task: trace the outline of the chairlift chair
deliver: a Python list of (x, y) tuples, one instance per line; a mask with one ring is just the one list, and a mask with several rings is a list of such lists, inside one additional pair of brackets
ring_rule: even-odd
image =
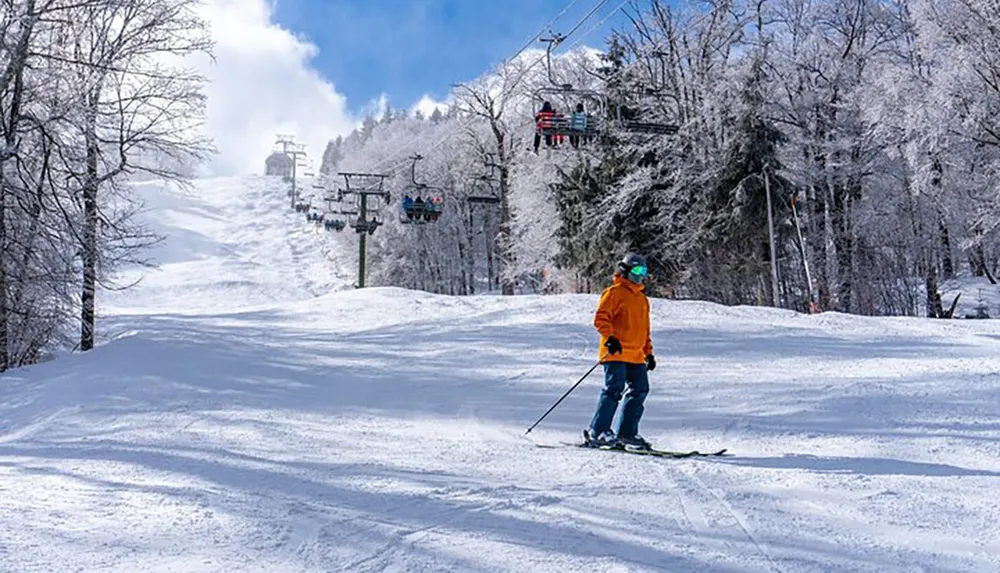
[(357, 234), (367, 233), (371, 236), (377, 228), (383, 224), (381, 220), (373, 216), (371, 219), (361, 220), (360, 217), (356, 217), (348, 223), (353, 228)]
[(411, 182), (405, 186), (400, 205), (399, 221), (404, 224), (423, 224), (435, 222), (442, 216), (444, 208), (444, 200), (442, 189), (418, 182), (415, 178), (415, 168), (417, 161), (423, 159), (422, 155), (417, 154), (411, 157), (413, 161), (411, 168)]
[[(568, 85), (560, 87), (543, 87), (533, 91), (532, 102), (532, 119), (535, 123), (537, 135), (544, 137), (549, 141), (554, 137), (581, 137), (589, 140), (599, 135), (602, 130), (607, 107), (604, 95), (597, 91), (585, 89), (575, 89)], [(552, 115), (546, 115), (541, 111), (546, 101), (553, 107)], [(582, 105), (583, 111), (577, 111), (578, 105)]]
[[(551, 50), (566, 38), (556, 33), (552, 38), (539, 39), (548, 44), (546, 51), (546, 63), (548, 78), (551, 85), (535, 90), (532, 95), (532, 119), (536, 127), (536, 150), (540, 142), (538, 138), (544, 138), (548, 147), (564, 138), (571, 138), (571, 144), (580, 138), (579, 143), (591, 140), (603, 130), (603, 120), (607, 114), (607, 108), (605, 96), (597, 90), (574, 88), (571, 84), (558, 82), (554, 75), (551, 62)], [(553, 107), (552, 111), (543, 110), (546, 103)]]
[(620, 128), (628, 132), (633, 133), (656, 135), (672, 135), (678, 132), (678, 126), (673, 124), (658, 122), (643, 121), (638, 118), (626, 118), (622, 117), (622, 106), (618, 106), (616, 122)]
[(315, 208), (310, 208), (306, 214), (306, 218), (308, 222), (312, 222), (319, 223), (323, 222), (324, 214)]
[[(656, 135), (671, 135), (677, 133), (678, 129), (677, 125), (661, 122), (645, 121), (637, 117), (623, 117), (622, 110), (625, 105), (618, 105), (616, 109), (616, 124), (627, 132)], [(641, 84), (635, 94), (640, 99), (671, 97), (666, 88), (666, 80), (661, 67), (659, 82), (651, 77), (652, 84), (648, 86)], [(650, 53), (658, 58), (665, 54), (655, 50)]]
[(479, 181), (484, 183), (489, 191), (489, 194), (472, 194), (467, 197), (467, 201), (471, 204), (500, 204), (500, 199), (493, 186), (494, 179), (488, 175), (477, 175), (474, 180)]
[[(381, 215), (381, 206), (376, 202), (367, 202), (368, 197), (360, 194), (354, 194), (354, 211), (345, 211), (349, 215), (347, 224), (359, 234), (366, 233), (372, 235), (378, 227), (382, 225), (383, 221)], [(364, 220), (361, 219), (361, 201), (366, 201), (365, 209), (366, 215)], [(381, 196), (382, 199), (385, 200), (385, 196)]]
[[(636, 117), (623, 117), (622, 109), (630, 107), (624, 102), (619, 102), (615, 107), (613, 117), (609, 117), (609, 123), (617, 128), (628, 132), (655, 135), (671, 135), (677, 133), (678, 125), (654, 121), (646, 121)], [(647, 55), (661, 63), (658, 67), (652, 65), (647, 68), (649, 72), (649, 85), (639, 84), (636, 89), (626, 91), (638, 99), (674, 97), (667, 89), (666, 70), (661, 60), (666, 54), (658, 49), (648, 51)], [(607, 80), (612, 70), (611, 66), (603, 66), (597, 70)]]
[(444, 198), (432, 192), (435, 188), (423, 186), (408, 189), (401, 202), (400, 222), (404, 224), (423, 224), (435, 222), (442, 216), (444, 208)]

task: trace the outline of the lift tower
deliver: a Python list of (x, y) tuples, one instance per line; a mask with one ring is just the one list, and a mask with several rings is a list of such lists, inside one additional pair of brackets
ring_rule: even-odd
[(298, 196), (296, 184), (296, 168), (298, 164), (298, 157), (306, 155), (304, 144), (298, 144), (294, 143), (294, 136), (290, 135), (277, 135), (276, 147), (279, 147), (282, 153), (289, 157), (292, 166), (291, 177), (291, 207), (294, 209)]
[(341, 172), (340, 175), (344, 177), (345, 187), (339, 190), (339, 197), (353, 197), (357, 210), (348, 223), (359, 236), (359, 267), (357, 288), (365, 288), (366, 264), (366, 236), (373, 234), (377, 228), (383, 224), (380, 215), (381, 207), (377, 201), (373, 204), (368, 201), (370, 197), (379, 199), (387, 205), (390, 200), (390, 193), (383, 189), (384, 181), (390, 175), (384, 174)]

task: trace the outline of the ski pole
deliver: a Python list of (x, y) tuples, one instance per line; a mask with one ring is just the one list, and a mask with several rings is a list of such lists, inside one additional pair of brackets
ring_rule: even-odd
[(526, 431), (525, 436), (529, 433), (550, 413), (577, 387), (602, 363), (598, 361), (580, 379), (557, 401), (530, 427)]

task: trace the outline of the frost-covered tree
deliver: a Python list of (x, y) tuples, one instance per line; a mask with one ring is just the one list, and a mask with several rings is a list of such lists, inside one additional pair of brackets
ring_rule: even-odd
[[(446, 114), (436, 111), (429, 120), (373, 120), (343, 142), (358, 165), (393, 172), (395, 189), (405, 189), (408, 156), (419, 151), (425, 180), (458, 197), (491, 155), (503, 169), (497, 173), (499, 248), (507, 292), (597, 291), (608, 280), (613, 260), (629, 249), (646, 253), (652, 265), (651, 292), (730, 303), (767, 303), (775, 286), (780, 304), (800, 310), (828, 309), (867, 314), (950, 314), (937, 291), (939, 282), (964, 273), (993, 277), (1000, 262), (996, 223), (1000, 102), (996, 0), (726, 0), (673, 2), (647, 0), (630, 4), (628, 25), (613, 32), (602, 54), (586, 48), (556, 55), (546, 70), (543, 53), (525, 53), (515, 64), (516, 74), (491, 72), (457, 90)], [(379, 240), (379, 280), (442, 292), (474, 292), (481, 262), (495, 259), (475, 238), (490, 211), (449, 200), (445, 217), (437, 225), (391, 227)], [(604, 102), (593, 108), (604, 125), (600, 135), (583, 147), (552, 146), (533, 154), (535, 91), (553, 83), (598, 91)], [(569, 110), (579, 92), (548, 92), (558, 110)], [(767, 198), (773, 215), (776, 283), (772, 284)]]
[(80, 152), (62, 155), (61, 164), (67, 179), (81, 197), (82, 207), (77, 229), (82, 269), (82, 330), (80, 348), (85, 351), (93, 347), (97, 281), (128, 253), (149, 244), (149, 239), (129, 226), (129, 215), (133, 210), (127, 196), (119, 193), (127, 176), (145, 172), (169, 179), (184, 180), (186, 174), (170, 167), (171, 163), (186, 163), (203, 159), (210, 150), (206, 141), (197, 133), (204, 106), (203, 78), (186, 67), (183, 58), (208, 52), (211, 45), (205, 24), (197, 14), (197, 0), (114, 0), (80, 6), (72, 15), (72, 56), (64, 63), (79, 98), (75, 105), (78, 112), (66, 122), (65, 141), (75, 143)]
[(0, 318), (0, 369), (39, 360), (45, 351), (65, 342), (74, 309), (80, 330), (79, 347), (85, 351), (93, 346), (97, 283), (110, 275), (121, 261), (139, 261), (139, 251), (155, 238), (134, 224), (137, 205), (126, 180), (143, 173), (162, 178), (182, 180), (190, 175), (190, 162), (200, 160), (211, 148), (196, 132), (202, 106), (201, 78), (184, 67), (184, 57), (207, 52), (209, 41), (192, 0), (20, 0), (0, 5), (0, 28), (5, 70), (0, 86), (0, 113), (5, 144), (0, 167)]

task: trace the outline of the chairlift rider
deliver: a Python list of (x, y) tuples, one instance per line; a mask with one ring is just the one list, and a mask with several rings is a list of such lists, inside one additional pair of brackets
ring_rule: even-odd
[(589, 116), (585, 111), (583, 103), (577, 103), (575, 110), (571, 115), (570, 123), (570, 127), (573, 132), (579, 132), (579, 134), (575, 133), (569, 137), (570, 143), (574, 149), (578, 148), (581, 140), (586, 143), (590, 143), (591, 137), (585, 134), (588, 128)]
[(544, 101), (541, 108), (536, 114), (536, 132), (534, 138), (534, 152), (537, 154), (543, 134), (545, 140), (546, 146), (551, 147), (562, 143), (562, 136), (557, 133), (553, 134), (559, 120), (563, 116), (557, 112), (549, 101)]
[(402, 201), (402, 208), (408, 220), (413, 220), (416, 215), (415, 208), (415, 202), (413, 198), (408, 195), (405, 195)]
[(427, 205), (429, 204), (429, 200), (425, 202), (421, 196), (416, 197), (415, 199), (408, 195), (403, 197), (402, 208), (408, 222), (417, 222), (421, 220), (427, 220), (428, 216)]
[(418, 221), (425, 217), (426, 210), (425, 203), (422, 197), (419, 196), (415, 199), (408, 195), (403, 197), (402, 208), (408, 221)]
[(432, 197), (434, 198), (429, 198), (425, 204), (425, 212), (424, 216), (426, 221), (433, 222), (437, 221), (440, 217), (443, 211), (443, 199), (440, 197)]

